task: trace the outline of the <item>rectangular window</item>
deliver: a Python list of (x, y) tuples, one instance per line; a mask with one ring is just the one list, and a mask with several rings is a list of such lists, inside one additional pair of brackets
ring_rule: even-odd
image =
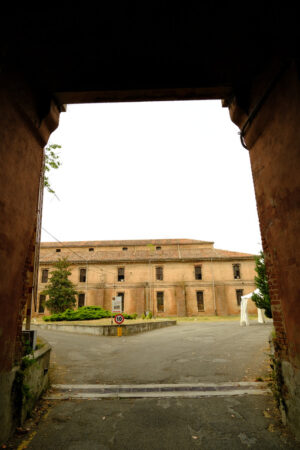
[(86, 282), (86, 269), (82, 268), (81, 270), (80, 268), (80, 272), (79, 281), (82, 282)]
[(160, 312), (164, 312), (164, 292), (158, 292), (156, 293), (157, 301), (157, 311)]
[(125, 293), (123, 292), (119, 293), (121, 292), (117, 293), (117, 296), (120, 297), (121, 297), (121, 312), (124, 312), (124, 301)]
[(236, 293), (237, 305), (240, 306), (241, 302), (241, 298), (243, 295), (243, 289), (239, 289), (235, 291), (237, 292)]
[(233, 271), (234, 279), (239, 279), (241, 278), (240, 271), (240, 264), (234, 264), (233, 267)]
[(197, 306), (198, 312), (204, 311), (204, 304), (203, 291), (198, 291), (196, 292), (197, 298)]
[(44, 313), (45, 305), (46, 296), (42, 294), (39, 297), (39, 307), (38, 312), (40, 313)]
[(156, 267), (156, 280), (163, 280), (163, 267), (159, 266), (161, 267)]
[(42, 283), (46, 283), (48, 282), (48, 278), (49, 270), (47, 269), (43, 269), (42, 272), (42, 277), (41, 281)]
[(195, 279), (198, 280), (202, 280), (202, 267), (200, 266), (195, 266)]
[(80, 293), (79, 295), (78, 293), (78, 308), (81, 307), (83, 307), (85, 304), (85, 295), (84, 293)]
[(118, 268), (118, 281), (120, 282), (125, 280), (125, 268)]

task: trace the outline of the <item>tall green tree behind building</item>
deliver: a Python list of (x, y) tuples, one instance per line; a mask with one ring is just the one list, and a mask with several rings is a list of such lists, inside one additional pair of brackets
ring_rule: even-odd
[(72, 274), (68, 269), (70, 265), (67, 259), (64, 258), (59, 260), (54, 264), (55, 270), (51, 272), (51, 274), (48, 286), (42, 291), (42, 294), (50, 296), (49, 297), (45, 304), (49, 310), (53, 313), (59, 313), (64, 311), (69, 308), (73, 308), (76, 304), (76, 296), (78, 293), (73, 283), (67, 278)]
[(256, 264), (255, 269), (257, 276), (255, 276), (255, 281), (256, 287), (259, 289), (259, 293), (252, 294), (252, 299), (258, 308), (265, 310), (265, 314), (268, 318), (272, 318), (271, 304), (269, 292), (269, 287), (267, 275), (266, 271), (264, 255), (262, 251), (261, 251), (259, 256), (255, 257)]

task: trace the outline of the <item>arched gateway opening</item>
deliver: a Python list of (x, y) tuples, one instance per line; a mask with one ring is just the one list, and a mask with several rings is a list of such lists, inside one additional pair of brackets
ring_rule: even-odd
[[(7, 15), (1, 38), (2, 59), (0, 96), (1, 170), (1, 271), (0, 278), (1, 300), (0, 337), (1, 390), (3, 423), (7, 423), (10, 388), (13, 380), (12, 369), (19, 358), (22, 309), (31, 293), (32, 285), (38, 197), (43, 148), (57, 125), (65, 103), (204, 99), (223, 99), (223, 106), (229, 108), (231, 120), (240, 127), (242, 143), (249, 150), (263, 244), (270, 281), (274, 322), (276, 332), (278, 357), (281, 362), (288, 421), (293, 429), (299, 432), (300, 338), (298, 327), (300, 313), (299, 300), (299, 164), (299, 113), (300, 89), (295, 11), (274, 5), (272, 12), (266, 7), (240, 14), (231, 27), (235, 11), (232, 7), (182, 7), (179, 11), (161, 7), (137, 10), (112, 11), (96, 10), (49, 10), (47, 14), (27, 9)], [(282, 34), (285, 24), (289, 30)]]

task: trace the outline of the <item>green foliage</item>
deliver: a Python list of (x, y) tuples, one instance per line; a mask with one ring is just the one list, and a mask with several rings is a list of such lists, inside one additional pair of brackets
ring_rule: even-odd
[(61, 146), (56, 144), (51, 144), (46, 147), (45, 148), (45, 153), (44, 174), (44, 187), (47, 189), (49, 193), (55, 194), (55, 192), (51, 187), (48, 176), (48, 172), (52, 169), (58, 169), (61, 165), (60, 158), (58, 154), (57, 155), (56, 150), (61, 148)]
[(144, 320), (147, 319), (152, 319), (153, 316), (151, 311), (147, 311), (149, 312), (146, 312), (146, 314), (142, 314), (141, 318)]
[[(61, 313), (53, 314), (49, 316), (44, 316), (43, 320), (47, 322), (62, 321), (70, 321), (91, 320), (106, 318), (110, 318), (113, 317), (119, 313), (113, 313), (107, 310), (106, 310), (99, 306), (83, 306), (76, 310), (68, 309)], [(123, 313), (124, 319), (135, 319), (138, 315), (135, 313), (130, 315)]]
[(255, 283), (257, 288), (259, 289), (260, 293), (256, 293), (252, 295), (252, 299), (258, 308), (265, 310), (265, 314), (268, 318), (272, 318), (271, 304), (270, 300), (269, 289), (268, 281), (266, 271), (264, 256), (263, 252), (260, 252), (260, 255), (255, 258), (256, 265), (255, 270), (257, 272), (257, 276), (255, 276)]
[(48, 295), (49, 299), (45, 303), (49, 310), (53, 313), (61, 313), (68, 309), (73, 308), (76, 303), (76, 297), (75, 297), (78, 293), (75, 288), (74, 284), (67, 278), (72, 273), (68, 270), (69, 264), (66, 258), (64, 258), (57, 261), (54, 266), (57, 270), (52, 271), (49, 283), (47, 287), (41, 293), (44, 295)]

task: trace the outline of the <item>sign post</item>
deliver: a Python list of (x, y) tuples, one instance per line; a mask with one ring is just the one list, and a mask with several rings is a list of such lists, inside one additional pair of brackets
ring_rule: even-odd
[[(123, 315), (121, 314), (116, 314), (116, 317), (115, 315), (114, 320), (117, 325), (121, 325), (124, 321), (125, 320)], [(118, 326), (117, 332), (117, 336), (120, 337), (122, 336), (122, 327), (120, 326)]]
[[(121, 296), (117, 296), (112, 298), (112, 313), (121, 313), (122, 311), (122, 298)], [(113, 317), (111, 320), (111, 326), (113, 323)]]

